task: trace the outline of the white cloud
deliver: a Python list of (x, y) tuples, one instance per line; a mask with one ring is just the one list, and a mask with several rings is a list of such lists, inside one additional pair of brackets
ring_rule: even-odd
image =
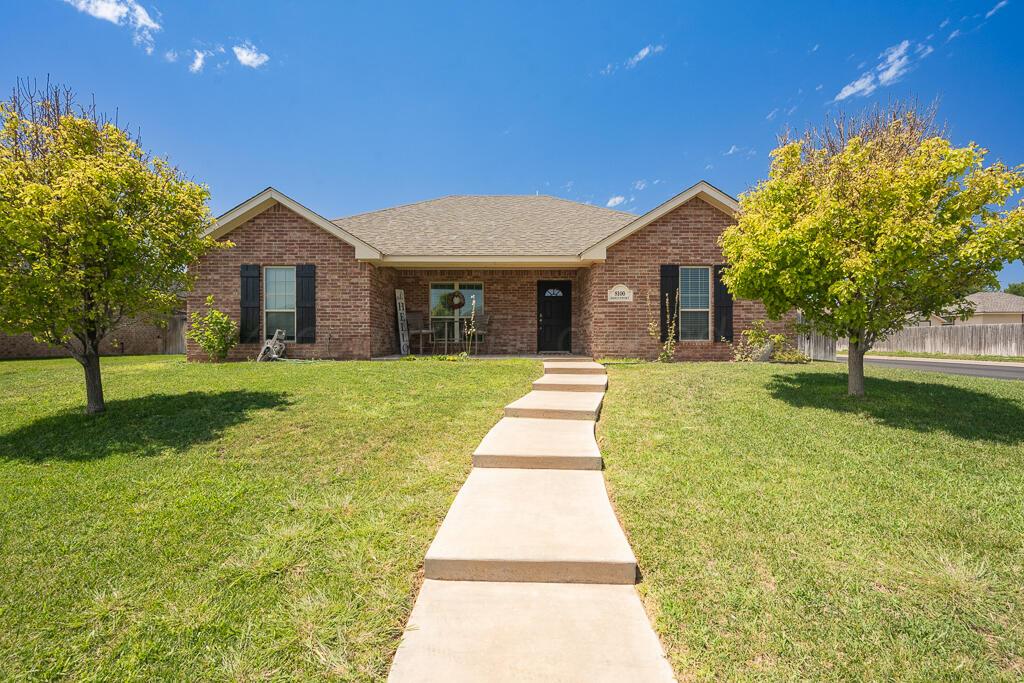
[(705, 166), (705, 170), (713, 170), (714, 166), (710, 163)]
[(939, 29), (943, 29), (944, 28), (950, 24), (950, 20), (951, 19), (947, 18), (940, 23), (939, 28)]
[(625, 201), (625, 197), (620, 195), (616, 195), (608, 199), (605, 207), (612, 208), (618, 206)]
[(815, 91), (820, 91), (824, 88), (823, 84), (819, 84), (815, 87)]
[(956, 29), (950, 33), (948, 37), (946, 42), (949, 42), (957, 38), (961, 35), (961, 33), (960, 29)]
[(879, 55), (879, 62), (873, 70), (862, 73), (857, 79), (845, 85), (835, 97), (832, 102), (841, 101), (853, 96), (868, 96), (880, 87), (888, 86), (897, 82), (912, 69), (916, 61), (924, 59), (934, 52), (933, 46), (918, 42), (911, 53), (911, 40), (904, 40), (899, 43), (888, 48)]
[[(654, 55), (665, 51), (665, 46), (661, 44), (648, 44), (642, 48), (636, 53), (621, 64), (622, 68), (630, 69), (634, 68), (642, 61)], [(609, 63), (598, 72), (603, 76), (608, 76), (613, 74), (620, 68), (618, 64), (614, 63)]]
[(168, 62), (174, 63), (178, 60), (179, 56), (178, 51), (171, 49), (173, 50), (167, 50), (164, 54), (164, 59)]
[(649, 183), (644, 179), (638, 179), (632, 184), (632, 188), (637, 191), (641, 191), (645, 189)]
[(1000, 0), (985, 14), (985, 18), (988, 19), (992, 17), (996, 13), (1007, 5), (1008, 5), (1008, 0)]
[(820, 44), (815, 44), (809, 51), (809, 53), (813, 54), (813, 53), (817, 52), (820, 47)]
[(625, 68), (633, 68), (639, 64), (642, 61), (653, 55), (664, 51), (665, 47), (661, 44), (653, 45), (650, 44), (642, 48), (625, 62)]
[(779, 108), (775, 108), (769, 112), (766, 116), (766, 120), (771, 121), (776, 117), (779, 111)]
[(856, 80), (844, 86), (834, 99), (836, 102), (844, 100), (852, 96), (865, 96), (871, 94), (877, 87), (875, 83), (874, 73), (866, 72)]
[(143, 46), (150, 55), (153, 50), (153, 33), (161, 30), (161, 25), (152, 18), (147, 10), (135, 0), (64, 0), (77, 10), (98, 19), (104, 20), (120, 26), (126, 26), (132, 29), (134, 42)]
[(657, 185), (663, 182), (661, 179), (655, 179), (653, 182), (654, 185)]
[(257, 68), (269, 61), (270, 57), (265, 53), (260, 52), (252, 43), (247, 41), (239, 45), (232, 46), (236, 58), (241, 65), (253, 68)]
[(731, 156), (741, 151), (740, 147), (734, 144), (732, 144), (728, 150), (722, 156)]
[(886, 86), (895, 82), (909, 70), (910, 58), (907, 54), (910, 44), (910, 40), (903, 40), (902, 42), (885, 50), (879, 57), (883, 60), (876, 68), (880, 85)]
[(194, 57), (192, 62), (189, 67), (189, 71), (193, 73), (199, 73), (203, 70), (206, 58), (209, 53), (198, 50), (194, 50)]

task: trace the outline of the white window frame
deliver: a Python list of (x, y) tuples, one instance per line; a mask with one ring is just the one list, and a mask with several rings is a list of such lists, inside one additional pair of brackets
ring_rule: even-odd
[[(459, 341), (459, 328), (458, 321), (470, 318), (469, 313), (471, 310), (471, 302), (467, 299), (466, 304), (461, 310), (467, 311), (467, 315), (460, 315), (458, 310), (453, 316), (434, 316), (431, 301), (431, 296), (434, 284), (452, 284), (453, 291), (461, 291), (459, 286), (470, 285), (479, 285), (482, 294), (485, 290), (485, 284), (481, 281), (469, 281), (461, 282), (454, 280), (429, 281), (427, 302), (429, 319), (428, 324), (432, 330), (435, 317), (439, 321), (451, 321), (455, 322), (454, 331), (454, 339), (449, 341)], [(483, 312), (478, 308), (477, 313)]]
[[(292, 265), (267, 265), (263, 267), (263, 279), (261, 284), (263, 291), (261, 292), (262, 320), (265, 340), (270, 339), (273, 334), (268, 325), (266, 317), (268, 313), (292, 313), (294, 321), (293, 328), (297, 334), (297, 293), (298, 288), (296, 266)], [(267, 271), (273, 269), (290, 269), (293, 274), (293, 280), (295, 283), (295, 295), (293, 301), (293, 307), (290, 309), (273, 309), (267, 308), (266, 304), (268, 299), (267, 292)], [(291, 337), (286, 337), (286, 341), (295, 341), (295, 335)]]
[[(713, 266), (693, 265), (680, 265), (677, 278), (678, 296), (678, 305), (676, 327), (677, 341), (691, 343), (705, 343), (713, 341), (713, 319), (712, 315), (713, 305)], [(708, 271), (708, 308), (683, 308), (682, 283), (682, 273), (684, 269), (698, 270), (702, 269)], [(706, 312), (708, 324), (706, 338), (698, 339), (683, 339), (681, 321), (683, 312)]]

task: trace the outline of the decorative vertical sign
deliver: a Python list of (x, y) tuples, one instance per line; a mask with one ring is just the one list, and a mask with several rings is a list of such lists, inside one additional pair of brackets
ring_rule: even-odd
[(395, 289), (397, 319), (400, 347), (400, 354), (403, 356), (409, 355), (410, 351), (409, 334), (404, 294), (404, 290), (400, 289)]

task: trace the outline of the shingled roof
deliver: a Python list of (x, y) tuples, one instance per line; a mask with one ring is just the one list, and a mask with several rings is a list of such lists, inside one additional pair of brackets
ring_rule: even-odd
[(331, 221), (334, 225), (370, 244), (389, 256), (548, 256), (578, 254), (636, 219), (633, 214), (579, 203), (546, 195), (455, 195), (356, 215)]
[(1024, 314), (1024, 297), (1019, 296), (1004, 292), (979, 292), (965, 297), (974, 304), (974, 313), (1015, 313)]

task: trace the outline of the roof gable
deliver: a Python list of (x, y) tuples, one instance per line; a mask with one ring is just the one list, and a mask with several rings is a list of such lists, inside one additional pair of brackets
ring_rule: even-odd
[(268, 188), (223, 214), (205, 234), (214, 238), (222, 238), (245, 222), (275, 205), (280, 204), (322, 229), (354, 247), (356, 259), (373, 259), (380, 258), (381, 254), (379, 250), (287, 196), (272, 187)]
[(688, 202), (696, 198), (702, 199), (710, 205), (731, 216), (738, 212), (740, 207), (736, 199), (708, 183), (702, 180), (646, 213), (636, 218), (583, 251), (581, 257), (586, 260), (604, 260), (607, 256), (607, 249)]

